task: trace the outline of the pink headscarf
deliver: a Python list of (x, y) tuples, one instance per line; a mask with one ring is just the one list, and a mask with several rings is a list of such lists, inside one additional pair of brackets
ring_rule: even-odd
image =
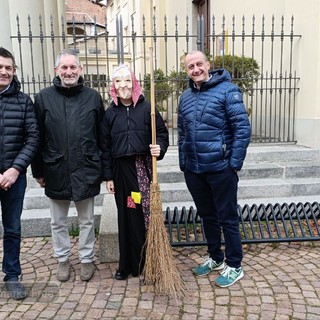
[(119, 65), (114, 71), (112, 75), (112, 84), (110, 90), (110, 95), (112, 98), (115, 104), (118, 106), (118, 98), (115, 87), (114, 82), (115, 75), (119, 70), (123, 68), (130, 72), (132, 80), (132, 99), (134, 107), (135, 107), (138, 101), (139, 97), (142, 93), (142, 90), (138, 81), (137, 80), (135, 75), (130, 68), (125, 65)]

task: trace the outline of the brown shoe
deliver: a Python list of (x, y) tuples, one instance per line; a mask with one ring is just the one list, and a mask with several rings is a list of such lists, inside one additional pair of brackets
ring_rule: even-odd
[(81, 263), (80, 279), (83, 281), (88, 281), (92, 278), (94, 273), (95, 267), (93, 262), (88, 262), (90, 263)]
[(59, 262), (59, 263), (56, 276), (57, 276), (57, 279), (61, 282), (65, 282), (69, 280), (70, 276), (70, 265), (69, 260), (67, 260), (63, 262)]

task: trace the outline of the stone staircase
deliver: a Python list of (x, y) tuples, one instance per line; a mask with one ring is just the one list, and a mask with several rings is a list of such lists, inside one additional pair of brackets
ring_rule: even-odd
[[(303, 146), (291, 145), (273, 145), (269, 146), (252, 144), (249, 148), (243, 169), (239, 172), (239, 187), (238, 200), (240, 205), (248, 204), (275, 203), (307, 202), (320, 201), (320, 150), (307, 148)], [(164, 210), (168, 207), (172, 210), (175, 206), (181, 209), (183, 205), (188, 208), (194, 204), (185, 184), (183, 174), (179, 169), (177, 147), (170, 147), (164, 160), (158, 162), (158, 179), (160, 184), (162, 200)], [(28, 188), (26, 193), (22, 218), (22, 230), (23, 236), (43, 236), (50, 235), (50, 216), (48, 206), (48, 200), (44, 194), (44, 190), (39, 187), (29, 173), (28, 180)], [(101, 189), (101, 194), (95, 198), (95, 218), (96, 227), (99, 228), (104, 196), (106, 192), (104, 183)], [(71, 206), (69, 217), (69, 226), (77, 227), (77, 223), (75, 207)]]
[[(307, 148), (302, 146), (292, 145), (285, 145), (261, 146), (251, 145), (248, 150), (247, 156), (243, 167), (239, 174), (239, 180), (238, 202), (240, 205), (249, 204), (253, 204), (285, 202), (311, 202), (320, 200), (320, 150)], [(182, 173), (178, 171), (177, 166), (178, 157), (176, 149), (171, 148), (168, 152), (165, 160), (159, 162), (158, 171), (162, 194), (163, 210), (167, 207), (171, 208), (194, 205), (184, 182)]]

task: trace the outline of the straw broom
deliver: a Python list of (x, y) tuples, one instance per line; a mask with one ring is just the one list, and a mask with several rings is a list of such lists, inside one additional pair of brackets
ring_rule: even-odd
[[(152, 181), (150, 187), (150, 217), (146, 240), (146, 258), (144, 270), (143, 272), (145, 284), (154, 286), (155, 293), (168, 295), (176, 298), (184, 295), (184, 284), (175, 263), (173, 254), (166, 228), (165, 229), (162, 207), (161, 194), (157, 176), (157, 157), (152, 156)], [(151, 73), (150, 71), (151, 96), (151, 118), (152, 144), (156, 144), (156, 132), (155, 109), (154, 83), (153, 58), (153, 49), (150, 47)]]

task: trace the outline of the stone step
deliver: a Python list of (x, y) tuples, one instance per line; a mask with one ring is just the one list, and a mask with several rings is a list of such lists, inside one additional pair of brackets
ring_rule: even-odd
[(239, 182), (239, 186), (238, 199), (264, 198), (271, 198), (299, 196), (314, 195), (320, 195), (320, 178), (316, 178), (306, 177), (308, 178), (278, 179), (272, 179), (250, 180), (243, 180)]
[[(319, 150), (313, 150), (302, 147), (292, 146), (288, 148), (280, 146), (272, 147), (265, 147), (263, 148), (258, 147), (254, 148), (249, 147), (248, 154), (243, 170), (239, 173), (240, 177), (239, 188), (239, 203), (242, 207), (246, 204), (252, 205), (254, 203), (258, 205), (271, 203), (312, 202), (320, 196), (319, 165), (320, 159), (319, 154)], [(183, 175), (178, 169), (178, 158), (177, 149), (170, 148), (164, 160), (158, 162), (158, 171), (162, 200), (162, 207), (164, 211), (168, 207), (172, 210), (176, 207), (181, 210), (184, 205), (187, 210), (192, 206), (195, 206), (184, 182)], [(101, 245), (99, 252), (100, 260), (104, 262), (110, 262), (117, 261), (119, 254), (117, 241), (118, 237), (116, 210), (114, 200), (107, 195), (103, 198), (105, 202), (102, 210), (99, 239)]]
[[(303, 146), (290, 145), (272, 146), (257, 146), (249, 146), (246, 159), (243, 168), (239, 173), (239, 179), (245, 179), (249, 178), (252, 179), (286, 177), (299, 177), (318, 176), (320, 172), (320, 150), (307, 148)], [(179, 168), (178, 151), (176, 145), (168, 148), (167, 154), (163, 160), (157, 162), (157, 169), (159, 182), (178, 182), (184, 180), (183, 175)], [(32, 178), (29, 168), (28, 181), (28, 189), (38, 188), (39, 187), (34, 178)]]
[[(49, 207), (49, 202), (47, 197), (45, 196), (44, 189), (42, 188), (36, 187), (38, 188), (31, 188), (26, 192), (24, 202), (24, 207), (23, 205), (24, 210), (35, 209), (44, 209)], [(101, 190), (100, 194), (95, 197), (95, 206), (102, 206), (104, 194), (107, 192), (105, 186), (105, 184), (101, 184)], [(70, 206), (73, 206), (72, 202)]]
[(250, 145), (247, 152), (246, 162), (254, 161), (252, 162), (288, 162), (311, 161), (320, 161), (320, 149), (314, 149), (308, 148), (304, 146), (294, 145), (274, 145), (266, 146)]
[[(320, 176), (320, 162), (311, 161), (307, 161), (303, 162), (281, 162), (277, 163), (253, 162), (244, 163), (242, 170), (238, 173), (240, 180), (253, 179), (278, 178), (311, 177), (315, 177)], [(178, 166), (168, 165), (166, 166), (162, 166), (158, 168), (158, 179), (160, 183), (167, 183), (180, 182), (184, 180), (183, 172), (181, 172)]]
[[(238, 203), (242, 208), (246, 205), (250, 206), (254, 205), (259, 205), (263, 204), (266, 206), (269, 204), (273, 205), (278, 204), (288, 203), (286, 204), (295, 203), (307, 203), (320, 202), (320, 194), (316, 195), (303, 195), (283, 197), (276, 197), (254, 198), (238, 199)], [(193, 201), (186, 201), (182, 202), (169, 202), (171, 203), (164, 202), (161, 204), (164, 212), (168, 207), (172, 212), (176, 206), (180, 211), (184, 207), (188, 210), (191, 206), (196, 209), (196, 207)]]
[[(320, 194), (320, 178), (314, 177), (299, 177), (301, 178), (291, 177), (286, 179), (282, 178), (249, 179), (240, 179), (239, 184), (238, 199), (246, 199), (264, 197), (284, 197), (304, 195), (315, 195)], [(160, 183), (160, 186), (162, 201), (167, 203), (176, 202), (193, 201), (184, 181), (179, 182)], [(31, 188), (26, 194), (24, 204), (24, 209), (41, 209), (48, 208), (48, 199), (44, 193), (44, 189), (40, 188)], [(103, 197), (106, 192), (106, 190), (104, 183), (101, 187), (101, 193), (95, 197), (95, 206), (101, 206), (103, 202)]]
[[(276, 163), (254, 162), (245, 162), (242, 170), (238, 173), (240, 180), (253, 179), (278, 178), (291, 178), (298, 177), (296, 178), (309, 177), (320, 177), (320, 162), (311, 161), (298, 162), (280, 162)], [(174, 183), (184, 181), (184, 176), (177, 165), (164, 165), (157, 168), (159, 183)], [(28, 190), (31, 190), (30, 194), (32, 194), (34, 189), (40, 189), (35, 180), (29, 176), (28, 181)], [(101, 204), (101, 198), (97, 201)]]
[[(320, 194), (320, 178), (295, 178), (293, 179), (264, 179), (242, 180), (239, 181), (238, 199), (246, 199), (264, 197), (264, 198), (283, 197), (310, 195), (316, 195)], [(179, 182), (177, 183), (164, 183), (160, 184), (162, 200), (164, 202), (187, 202), (192, 200), (189, 192), (184, 182)]]
[[(51, 235), (50, 218), (50, 212), (49, 208), (42, 208), (40, 209), (24, 209), (21, 218), (21, 231), (23, 237), (28, 237), (49, 236)], [(73, 206), (71, 206), (68, 213), (67, 222), (70, 233), (77, 232), (78, 224), (76, 208)], [(95, 229), (99, 230), (102, 209), (102, 205), (100, 206), (94, 206), (94, 221)], [(2, 228), (1, 231), (2, 234)]]
[[(249, 146), (247, 156), (243, 168), (239, 173), (239, 185), (238, 202), (241, 206), (257, 204), (303, 202), (320, 201), (320, 155), (320, 151), (299, 146), (292, 145), (270, 146)], [(176, 207), (180, 210), (184, 205), (187, 209), (195, 205), (184, 181), (183, 173), (179, 171), (177, 147), (170, 147), (163, 161), (157, 161), (158, 177), (160, 185), (163, 211), (168, 207), (172, 210)], [(28, 180), (28, 187), (25, 198), (22, 219), (22, 231), (24, 236), (50, 235), (50, 217), (48, 200), (44, 193), (44, 189), (40, 188), (31, 175), (29, 169)], [(104, 182), (101, 186), (101, 193), (95, 199), (95, 225), (99, 228), (104, 197), (106, 193)], [(71, 204), (68, 219), (69, 228), (77, 225), (76, 208)]]
[[(50, 221), (50, 213), (49, 208), (44, 208), (40, 209), (33, 209), (23, 210), (21, 219), (22, 221), (22, 236), (26, 237), (47, 236), (51, 236)], [(293, 202), (296, 203), (305, 203), (310, 202), (311, 204), (316, 201), (320, 203), (320, 194), (316, 195), (312, 195), (279, 197), (273, 197), (242, 199), (238, 199), (238, 204), (242, 207), (247, 204), (251, 207), (254, 204), (258, 205), (262, 204), (267, 205), (270, 203), (273, 205), (277, 203), (281, 204), (285, 203), (289, 204)], [(176, 206), (179, 211), (184, 206), (188, 211), (190, 207), (197, 208), (192, 200), (190, 201), (162, 202), (162, 206), (164, 213), (168, 207), (172, 212)], [(77, 228), (78, 223), (76, 210), (74, 206), (71, 206), (69, 210), (68, 219), (67, 218), (69, 230)], [(95, 216), (95, 226), (96, 230), (99, 230), (101, 215), (103, 209), (102, 206), (95, 206), (94, 210)], [(2, 235), (2, 225), (0, 225), (0, 232)], [(108, 212), (106, 212), (107, 216)], [(108, 217), (106, 217), (107, 221)]]
[[(294, 145), (269, 145), (271, 146), (251, 144), (248, 148), (245, 163), (254, 162), (294, 162), (309, 161), (313, 161), (320, 162), (320, 149), (314, 149), (308, 148), (304, 146)], [(170, 146), (163, 160), (157, 162), (158, 167), (167, 165), (172, 166), (178, 165), (179, 161), (178, 156), (178, 151), (177, 146)]]

